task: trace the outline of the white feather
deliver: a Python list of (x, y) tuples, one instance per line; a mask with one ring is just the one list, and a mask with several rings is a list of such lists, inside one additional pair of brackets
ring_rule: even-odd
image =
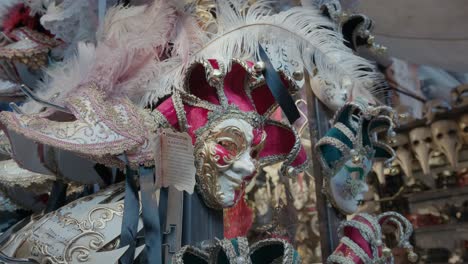
[[(90, 67), (95, 59), (95, 48), (94, 44), (79, 42), (77, 49), (76, 54), (65, 61), (48, 67), (45, 71), (43, 81), (39, 82), (36, 92), (39, 97), (47, 100), (59, 105), (63, 105), (67, 95), (72, 90), (78, 86), (82, 80), (87, 78), (90, 73)], [(31, 100), (30, 100), (20, 108), (27, 113), (38, 113), (44, 106)]]
[(53, 0), (23, 0), (24, 4), (30, 8), (30, 15), (33, 16), (37, 14), (43, 14), (47, 11), (47, 7), (51, 4)]
[[(92, 73), (87, 81), (92, 81), (105, 90), (108, 96), (128, 96), (134, 98), (139, 101), (141, 97), (137, 97), (142, 86), (138, 84), (145, 82), (145, 76), (141, 76), (140, 71), (148, 72), (155, 65), (150, 65), (156, 62), (161, 54), (165, 51), (176, 22), (177, 18), (176, 10), (169, 4), (162, 0), (158, 0), (149, 6), (127, 7), (119, 6), (111, 9), (106, 17), (101, 40), (98, 45), (97, 52), (98, 57), (93, 67)], [(144, 78), (139, 81), (138, 77)]]
[(135, 19), (131, 19), (137, 17), (142, 16), (145, 11), (147, 7), (145, 4), (141, 6), (130, 7), (118, 6), (111, 8), (107, 11), (105, 19), (103, 24), (98, 31), (98, 40), (103, 41), (106, 39), (110, 39), (112, 38), (117, 39), (128, 32), (132, 30), (135, 25)]
[[(344, 79), (351, 80), (355, 87), (364, 87), (371, 90), (378, 86), (383, 81), (374, 66), (366, 60), (353, 54), (351, 50), (345, 46), (341, 35), (331, 29), (335, 26), (315, 8), (295, 8), (276, 14), (272, 14), (271, 1), (259, 1), (246, 10), (246, 1), (231, 1), (219, 1), (217, 10), (218, 24), (218, 33), (213, 37), (200, 49), (192, 53), (191, 60), (215, 58), (229, 66), (231, 58), (237, 58), (255, 60), (258, 50), (258, 44), (267, 45), (274, 50), (283, 50), (288, 54), (287, 59), (300, 62), (299, 70), (305, 69), (311, 73), (316, 66), (320, 77), (336, 87), (342, 87)], [(180, 89), (185, 65), (180, 64), (170, 68), (163, 70), (161, 75), (156, 78), (145, 95), (142, 103), (146, 104), (155, 102), (166, 94), (161, 93), (161, 87), (175, 87)], [(270, 59), (274, 65), (288, 63), (282, 55), (283, 54), (270, 54)]]

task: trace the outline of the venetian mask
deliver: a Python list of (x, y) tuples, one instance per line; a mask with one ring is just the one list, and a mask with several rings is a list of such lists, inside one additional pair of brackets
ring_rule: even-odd
[(266, 136), (265, 130), (259, 129), (254, 129), (253, 126), (244, 120), (231, 118), (222, 121), (213, 128), (206, 136), (203, 141), (196, 150), (198, 183), (202, 189), (202, 194), (210, 207), (220, 207), (224, 208), (233, 206), (243, 192), (244, 187), (257, 168), (257, 161), (258, 155), (262, 149)]
[(433, 149), (432, 142), (432, 136), (431, 131), (429, 127), (419, 127), (410, 131), (409, 135), (413, 152), (415, 153), (416, 158), (419, 162), (422, 170), (425, 175), (429, 175), (430, 170), (429, 163), (430, 155)]
[(357, 211), (359, 205), (364, 199), (364, 195), (369, 189), (366, 180), (366, 175), (370, 172), (372, 165), (372, 161), (365, 157), (362, 162), (353, 162), (352, 159), (348, 160), (345, 164), (330, 181), (330, 188), (331, 194), (334, 198), (334, 202), (339, 209), (347, 214), (351, 214)]
[(462, 146), (462, 141), (459, 130), (458, 125), (455, 121), (451, 120), (440, 120), (435, 122), (431, 125), (431, 129), (434, 142), (439, 151), (443, 152), (447, 158), (448, 161), (453, 168), (456, 169), (458, 165), (458, 153)]
[(378, 132), (382, 132), (386, 131), (388, 133), (392, 131), (393, 121), (388, 112), (383, 113), (380, 109), (356, 103), (347, 103), (335, 116), (333, 123), (333, 127), (327, 132), (326, 136), (319, 140), (316, 146), (324, 172), (327, 176), (325, 182), (325, 190), (329, 200), (336, 209), (345, 214), (351, 214), (356, 212), (360, 203), (364, 198), (364, 194), (369, 190), (366, 181), (367, 174), (371, 171), (374, 159), (383, 161), (387, 164), (393, 159), (394, 153), (392, 149), (383, 142), (378, 141), (373, 135)]
[[(23, 227), (13, 232), (6, 243), (0, 244), (0, 251), (14, 260), (10, 263), (117, 263), (128, 247), (119, 245), (124, 207), (123, 195), (125, 187), (121, 184), (116, 184), (102, 191), (79, 199), (55, 211), (42, 215), (33, 215)], [(136, 258), (141, 252), (145, 246), (139, 246), (134, 253)], [(140, 220), (137, 231), (141, 231), (143, 227)]]
[(459, 124), (460, 132), (464, 142), (464, 144), (468, 144), (468, 114), (463, 114), (465, 115), (462, 115), (459, 121)]
[(342, 106), (348, 101), (352, 98), (359, 98), (373, 104), (376, 102), (372, 94), (367, 89), (359, 87), (353, 86), (353, 84), (349, 78), (342, 78), (342, 85), (339, 87), (333, 85), (327, 82), (318, 74), (310, 78), (310, 84), (312, 89), (314, 93), (319, 99), (323, 103), (330, 109), (334, 111), (338, 110)]
[(345, 221), (341, 223), (338, 229), (338, 233), (341, 238), (339, 244), (331, 255), (327, 259), (327, 263), (394, 263), (394, 258), (392, 254), (392, 250), (386, 246), (383, 240), (385, 234), (393, 233), (397, 242), (397, 246), (406, 250), (408, 254), (408, 260), (413, 263), (418, 260), (418, 256), (414, 252), (413, 247), (409, 241), (413, 232), (413, 228), (410, 222), (404, 217), (398, 213), (390, 211), (374, 216), (364, 213), (354, 215), (351, 220)]
[(398, 134), (393, 138), (391, 140), (391, 144), (394, 149), (396, 153), (396, 160), (407, 177), (412, 178), (413, 176), (413, 171), (412, 164), (413, 156), (411, 151), (409, 138), (408, 135), (404, 134)]
[(468, 105), (468, 85), (460, 85), (452, 90), (452, 104), (457, 107), (461, 107), (466, 106)]

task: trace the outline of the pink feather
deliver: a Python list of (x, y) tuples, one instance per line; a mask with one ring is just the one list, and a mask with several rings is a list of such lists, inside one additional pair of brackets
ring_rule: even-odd
[(179, 56), (182, 60), (183, 63), (187, 63), (192, 52), (201, 48), (208, 40), (205, 32), (199, 27), (199, 23), (195, 17), (191, 15), (185, 13), (181, 14), (176, 26), (174, 33), (173, 47), (172, 56)]
[(177, 17), (175, 8), (163, 0), (156, 0), (153, 4), (145, 8), (137, 7), (125, 7), (119, 6), (114, 8), (109, 11), (105, 22), (101, 41), (98, 44), (96, 52), (96, 60), (92, 68), (90, 76), (83, 83), (93, 82), (105, 92), (107, 96), (129, 96), (139, 92), (132, 90), (139, 87), (131, 87), (130, 90), (128, 85), (118, 85), (127, 82), (135, 76), (137, 72), (153, 61), (158, 59), (167, 48), (172, 31), (176, 23)]

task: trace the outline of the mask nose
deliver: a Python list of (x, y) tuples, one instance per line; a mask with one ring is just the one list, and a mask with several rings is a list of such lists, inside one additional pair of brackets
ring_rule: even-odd
[(245, 153), (241, 155), (239, 159), (232, 164), (232, 170), (237, 173), (242, 175), (243, 178), (250, 175), (254, 172), (256, 167), (255, 166), (254, 162), (250, 156), (249, 152), (247, 150)]

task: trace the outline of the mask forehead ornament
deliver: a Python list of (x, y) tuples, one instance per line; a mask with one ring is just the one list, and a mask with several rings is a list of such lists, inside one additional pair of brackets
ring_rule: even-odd
[(368, 191), (368, 187), (366, 183), (366, 177), (372, 168), (372, 164), (374, 160), (382, 160), (388, 165), (394, 158), (395, 154), (391, 147), (387, 145), (382, 141), (377, 139), (376, 135), (384, 132), (390, 135), (394, 135), (393, 128), (395, 123), (393, 111), (388, 107), (371, 107), (363, 103), (351, 102), (346, 104), (338, 111), (332, 121), (333, 126), (322, 139), (320, 139), (316, 146), (323, 170), (327, 176), (324, 184), (325, 192), (330, 202), (341, 212), (347, 214), (351, 214), (357, 211), (359, 202), (364, 199), (364, 193)]

